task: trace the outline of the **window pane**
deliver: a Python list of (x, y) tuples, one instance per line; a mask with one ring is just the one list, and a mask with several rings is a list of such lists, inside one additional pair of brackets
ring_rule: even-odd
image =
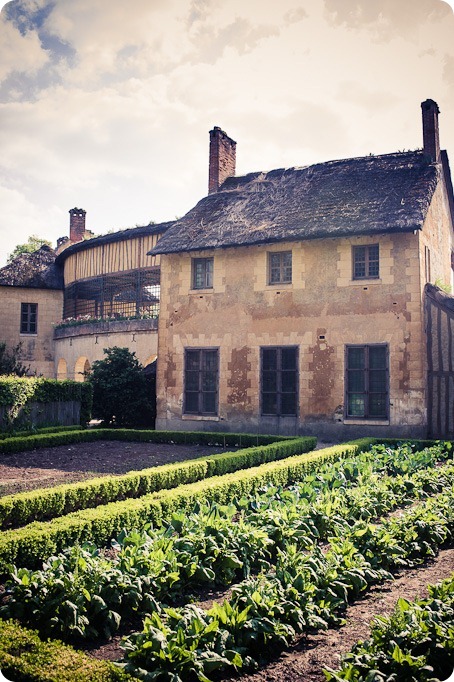
[(200, 356), (199, 351), (186, 351), (186, 369), (191, 370), (198, 370), (199, 368), (199, 358)]
[(202, 391), (215, 391), (216, 387), (216, 372), (202, 372)]
[(358, 416), (362, 417), (365, 416), (365, 399), (364, 395), (350, 394), (348, 400), (348, 416)]
[(369, 367), (372, 369), (386, 369), (387, 348), (388, 347), (384, 346), (369, 347)]
[(213, 259), (206, 259), (206, 263), (205, 284), (206, 288), (212, 288), (213, 286)]
[(192, 371), (186, 371), (185, 384), (186, 390), (191, 391), (198, 391), (199, 387), (199, 373)]
[(266, 415), (272, 415), (277, 414), (277, 408), (276, 397), (277, 397), (275, 393), (266, 393), (262, 395), (262, 413)]
[(369, 266), (369, 271), (368, 273), (369, 277), (379, 277), (379, 244), (375, 245), (368, 246)]
[(371, 417), (387, 417), (387, 405), (386, 394), (372, 394), (369, 399), (369, 413)]
[(282, 348), (281, 355), (281, 366), (283, 370), (293, 369), (292, 370), (296, 369), (297, 348)]
[(370, 372), (369, 379), (369, 388), (370, 392), (375, 393), (383, 393), (386, 389), (386, 372), (382, 370), (374, 370)]
[(295, 371), (286, 371), (282, 372), (281, 385), (282, 392), (286, 393), (295, 392), (296, 390), (296, 375)]
[(262, 390), (265, 392), (271, 392), (269, 391), (275, 392), (277, 389), (277, 373), (274, 371), (263, 371), (262, 376)]
[(199, 410), (198, 405), (198, 393), (194, 393), (186, 391), (185, 398), (185, 411), (189, 413), (198, 413)]
[(365, 375), (364, 371), (348, 371), (348, 392), (363, 392), (365, 389)]
[(354, 268), (353, 277), (358, 278), (365, 277), (366, 273), (366, 254), (365, 247), (354, 247), (353, 255), (354, 263)]
[(216, 395), (213, 391), (213, 393), (203, 393), (202, 398), (202, 409), (203, 413), (216, 414)]
[(281, 399), (281, 415), (287, 415), (291, 416), (296, 415), (296, 394), (282, 394)]
[(363, 347), (354, 348), (353, 346), (348, 349), (348, 369), (363, 369), (365, 366), (365, 348)]
[(262, 362), (263, 370), (275, 370), (277, 367), (277, 349), (262, 349)]
[(208, 371), (215, 371), (217, 368), (217, 351), (203, 351), (203, 368)]

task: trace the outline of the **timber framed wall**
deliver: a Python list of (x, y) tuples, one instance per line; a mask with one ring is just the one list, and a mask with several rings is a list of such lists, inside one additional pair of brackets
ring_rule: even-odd
[(63, 252), (60, 257), (64, 262), (64, 277), (65, 285), (63, 318), (90, 317), (94, 318), (159, 317), (160, 279), (159, 256), (148, 257), (147, 252), (154, 247), (166, 228), (165, 224), (156, 226), (152, 225), (103, 236), (74, 245)]
[(428, 284), (425, 288), (425, 315), (427, 338), (427, 361), (428, 365), (427, 378), (428, 412), (428, 437), (454, 439), (454, 297), (445, 293), (435, 286)]

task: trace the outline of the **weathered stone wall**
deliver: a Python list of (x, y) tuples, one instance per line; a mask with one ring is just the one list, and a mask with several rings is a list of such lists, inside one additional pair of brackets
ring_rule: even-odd
[[(30, 366), (31, 371), (48, 378), (55, 378), (54, 365), (53, 333), (55, 323), (61, 320), (63, 303), (63, 292), (59, 290), (6, 286), (0, 286), (1, 303), (0, 318), (0, 340), (5, 341), (9, 347), (22, 343), (22, 355), (21, 360), (26, 366)], [(20, 334), (21, 303), (38, 303), (38, 323), (37, 334)]]
[(89, 369), (95, 360), (102, 360), (106, 357), (103, 350), (114, 346), (126, 347), (135, 354), (140, 363), (145, 366), (157, 358), (157, 319), (144, 319), (142, 320), (106, 321), (93, 324), (86, 324), (58, 329), (55, 333), (55, 374), (58, 379), (67, 379), (82, 381), (84, 377), (82, 373), (85, 369)]
[[(314, 433), (328, 437), (351, 437), (369, 432), (402, 435), (423, 435), (426, 429), (424, 345), (421, 306), (419, 236), (411, 234), (319, 240), (163, 256), (161, 263), (161, 312), (159, 326), (159, 348), (163, 349), (158, 364), (158, 428), (210, 429), (292, 433)], [(346, 344), (370, 344), (388, 343), (390, 353), (390, 422), (366, 422), (344, 419), (344, 353)], [(299, 347), (299, 418), (263, 418), (259, 416), (260, 346), (294, 345)], [(191, 347), (220, 347), (219, 417), (190, 417), (182, 414), (184, 348)], [(352, 280), (352, 245), (380, 242), (380, 280)], [(268, 252), (293, 250), (293, 280), (291, 284), (267, 285), (267, 256)], [(212, 290), (191, 290), (191, 257), (214, 256), (214, 281)]]

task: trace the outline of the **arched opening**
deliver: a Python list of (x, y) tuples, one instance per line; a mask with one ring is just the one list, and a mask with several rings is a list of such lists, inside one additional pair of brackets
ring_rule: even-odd
[(152, 354), (147, 358), (143, 364), (144, 368), (153, 363), (157, 360), (157, 356), (156, 354)]
[(60, 358), (58, 362), (57, 371), (57, 379), (60, 380), (66, 380), (67, 378), (67, 361), (62, 358)]
[(84, 382), (86, 377), (85, 375), (90, 369), (90, 364), (87, 358), (82, 356), (77, 361), (75, 365), (74, 380), (78, 382)]
[(151, 405), (152, 407), (151, 411), (152, 415), (152, 424), (150, 424), (151, 428), (155, 428), (156, 412), (156, 379), (157, 359), (157, 355), (152, 355), (146, 362), (144, 366), (143, 372), (146, 378), (147, 382)]

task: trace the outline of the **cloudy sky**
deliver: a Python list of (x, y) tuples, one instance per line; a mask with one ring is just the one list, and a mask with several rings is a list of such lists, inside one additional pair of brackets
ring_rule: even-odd
[(216, 124), (237, 141), (237, 174), (336, 159), (422, 147), (420, 102), (430, 97), (440, 106), (441, 146), (449, 151), (454, 171), (454, 14), (451, 3), (438, 0), (123, 0), (13, 0), (3, 5), (0, 18), (0, 266), (15, 246), (34, 234), (53, 241), (69, 232), (69, 208), (80, 207), (87, 211), (87, 227), (97, 234), (180, 217), (208, 192), (208, 131)]

